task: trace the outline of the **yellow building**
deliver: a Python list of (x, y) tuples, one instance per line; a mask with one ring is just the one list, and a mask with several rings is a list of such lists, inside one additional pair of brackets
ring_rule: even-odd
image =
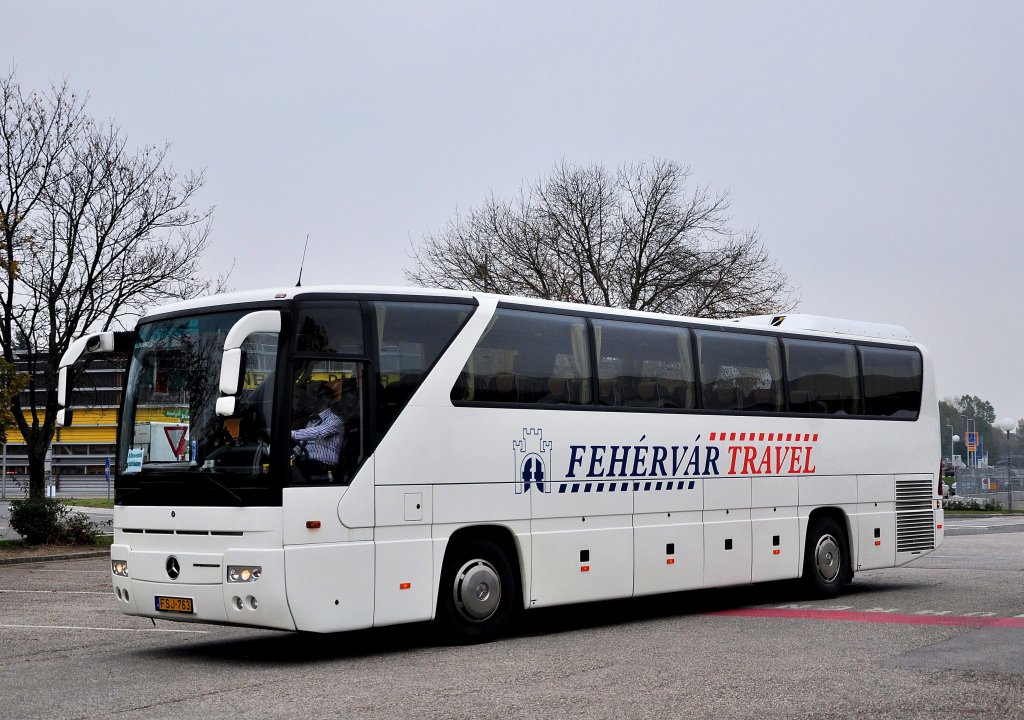
[[(88, 366), (77, 381), (71, 400), (75, 408), (73, 427), (57, 428), (51, 445), (50, 458), (51, 479), (59, 495), (78, 497), (107, 495), (106, 470), (108, 459), (112, 466), (116, 453), (116, 427), (124, 374), (123, 368), (109, 361), (95, 361)], [(7, 432), (8, 442), (2, 453), (4, 495), (17, 495), (24, 491), (18, 483), (27, 484), (28, 464), (24, 440), (16, 427)], [(23, 407), (29, 406), (30, 396), (26, 389), (21, 398)], [(37, 402), (42, 403), (42, 391), (38, 391)], [(15, 365), (22, 369), (20, 362)]]

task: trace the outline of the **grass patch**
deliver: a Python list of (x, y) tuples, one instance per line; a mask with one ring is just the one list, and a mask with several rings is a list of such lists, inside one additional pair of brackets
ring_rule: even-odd
[(84, 498), (80, 499), (72, 498), (59, 498), (64, 504), (80, 507), (112, 509), (114, 506), (114, 500), (102, 498)]
[[(0, 550), (15, 550), (23, 548), (27, 548), (40, 547), (31, 545), (20, 539), (5, 539), (0, 541)], [(75, 547), (85, 547), (108, 548), (113, 544), (113, 535), (97, 535), (93, 542), (78, 545)]]

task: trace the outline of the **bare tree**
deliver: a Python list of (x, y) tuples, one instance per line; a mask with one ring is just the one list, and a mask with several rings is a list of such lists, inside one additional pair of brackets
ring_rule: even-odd
[(707, 187), (690, 186), (691, 169), (667, 160), (623, 166), (613, 173), (601, 165), (575, 166), (562, 162), (551, 173), (508, 201), (491, 196), (481, 206), (454, 218), (441, 232), (429, 235), (412, 251), (413, 267), (405, 272), (408, 281), (426, 286), (477, 290), (684, 315), (719, 318), (792, 309), (796, 301), (788, 279), (760, 241), (756, 230), (739, 232), (729, 228), (729, 194), (712, 194)]
[(64, 85), (41, 92), (24, 92), (12, 73), (0, 78), (0, 259), (0, 348), (6, 361), (25, 363), (28, 376), (28, 401), (15, 397), (12, 406), (15, 423), (27, 443), (32, 497), (44, 494), (44, 460), (55, 427), (57, 362), (75, 337), (92, 330), (104, 330), (127, 325), (152, 303), (198, 295), (210, 286), (200, 273), (199, 259), (207, 245), (210, 210), (196, 211), (190, 205), (204, 181), (201, 172), (179, 176), (168, 163), (166, 146), (130, 150), (119, 128), (99, 124), (85, 113), (85, 101)]

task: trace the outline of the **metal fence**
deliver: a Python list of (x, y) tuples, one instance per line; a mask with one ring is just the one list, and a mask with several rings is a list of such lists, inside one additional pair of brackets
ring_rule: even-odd
[(1024, 510), (1024, 469), (1013, 468), (1008, 471), (1006, 467), (997, 467), (993, 468), (957, 468), (956, 473), (956, 496), (976, 499), (980, 501), (990, 501), (1005, 508), (1008, 500), (1008, 492), (1012, 490), (1012, 502), (1015, 510)]
[[(63, 475), (56, 484), (48, 484), (49, 492), (53, 493), (55, 497), (74, 498), (113, 498), (113, 481), (108, 482), (104, 476), (89, 475), (85, 476), (75, 476)], [(0, 499), (10, 499), (26, 497), (28, 493), (28, 476), (0, 476)]]

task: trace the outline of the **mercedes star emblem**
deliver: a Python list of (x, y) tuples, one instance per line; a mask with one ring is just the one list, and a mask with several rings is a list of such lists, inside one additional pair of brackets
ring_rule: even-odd
[(174, 555), (167, 558), (166, 567), (166, 571), (169, 578), (173, 580), (177, 579), (180, 574), (180, 568), (178, 560)]

